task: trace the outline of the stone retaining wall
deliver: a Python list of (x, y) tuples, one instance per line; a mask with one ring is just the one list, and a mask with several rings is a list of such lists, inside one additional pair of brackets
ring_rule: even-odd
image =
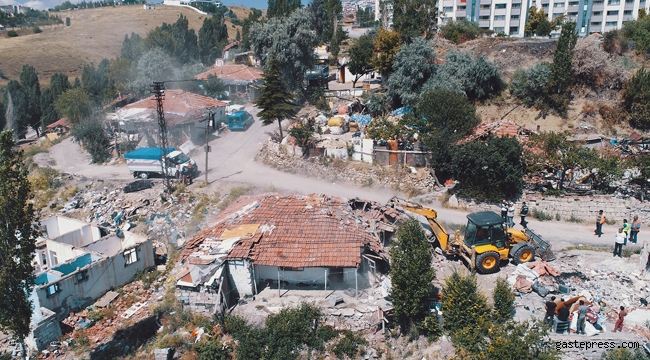
[[(555, 221), (557, 213), (562, 221), (568, 221), (573, 216), (587, 222), (595, 222), (599, 210), (603, 210), (607, 219), (622, 223), (623, 219), (632, 220), (633, 216), (637, 215), (643, 224), (650, 225), (650, 203), (646, 202), (643, 203), (634, 198), (621, 199), (610, 195), (576, 196), (566, 196), (556, 197), (537, 194), (525, 194), (515, 204), (517, 218), (523, 201), (527, 202), (530, 210), (528, 215), (532, 215), (533, 209), (540, 210), (552, 216)], [(458, 206), (468, 208), (474, 211), (494, 211), (500, 214), (500, 205), (495, 203), (487, 203), (464, 199), (457, 199)]]

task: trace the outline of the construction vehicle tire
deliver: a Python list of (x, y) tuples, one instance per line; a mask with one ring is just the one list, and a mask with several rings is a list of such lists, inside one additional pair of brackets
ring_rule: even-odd
[(534, 260), (535, 254), (535, 249), (526, 242), (521, 242), (513, 247), (510, 251), (510, 255), (514, 264), (521, 264), (530, 262)]
[(489, 251), (484, 253), (480, 254), (476, 257), (476, 269), (478, 273), (483, 274), (488, 274), (497, 272), (499, 269), (499, 265), (500, 257), (498, 253), (493, 251)]

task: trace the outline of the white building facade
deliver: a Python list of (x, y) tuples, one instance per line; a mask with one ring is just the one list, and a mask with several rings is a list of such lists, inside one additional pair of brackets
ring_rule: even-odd
[[(580, 37), (591, 33), (600, 32), (605, 32), (622, 28), (625, 21), (637, 19), (640, 9), (644, 9), (649, 13), (650, 0), (438, 0), (439, 23), (443, 24), (451, 20), (457, 21), (463, 19), (478, 23), (480, 28), (516, 37), (523, 37), (529, 9), (534, 6), (538, 9), (543, 9), (547, 15), (549, 21), (561, 16), (576, 22)], [(375, 12), (376, 20), (382, 20), (380, 0), (376, 0)], [(389, 14), (390, 24), (392, 24), (392, 5), (388, 5)], [(554, 32), (555, 36), (560, 32)]]

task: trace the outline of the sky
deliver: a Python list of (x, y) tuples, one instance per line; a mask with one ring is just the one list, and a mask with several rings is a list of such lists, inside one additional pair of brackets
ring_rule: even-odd
[[(46, 10), (62, 3), (65, 0), (0, 0), (0, 5), (9, 5), (18, 4), (27, 6), (41, 10)], [(267, 8), (268, 0), (222, 0), (224, 5), (230, 6), (241, 5), (248, 7), (254, 7), (258, 9), (262, 9)], [(311, 2), (311, 0), (302, 0), (303, 6)], [(81, 0), (71, 0), (72, 3), (76, 3), (81, 2)], [(158, 3), (163, 1), (157, 0), (152, 1)], [(92, 0), (85, 0), (88, 1)]]

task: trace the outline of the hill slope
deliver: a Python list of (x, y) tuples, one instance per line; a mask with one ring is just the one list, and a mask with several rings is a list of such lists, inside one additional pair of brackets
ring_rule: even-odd
[[(26, 34), (13, 38), (0, 38), (0, 68), (8, 79), (18, 79), (23, 64), (29, 64), (35, 67), (39, 74), (41, 85), (47, 84), (52, 74), (62, 72), (73, 78), (80, 75), (84, 65), (93, 62), (97, 64), (104, 58), (114, 58), (120, 54), (122, 43), (125, 35), (134, 32), (144, 37), (149, 31), (165, 22), (173, 24), (181, 13), (187, 17), (191, 28), (198, 32), (206, 16), (187, 8), (157, 5), (155, 10), (145, 10), (142, 5), (96, 8), (57, 13), (63, 18), (70, 16), (71, 26), (67, 27), (63, 26), (43, 27), (40, 34)], [(248, 15), (248, 9), (234, 6), (233, 10), (241, 20)], [(234, 40), (237, 29), (227, 17), (229, 37)], [(0, 86), (6, 85), (7, 80), (0, 80)]]

